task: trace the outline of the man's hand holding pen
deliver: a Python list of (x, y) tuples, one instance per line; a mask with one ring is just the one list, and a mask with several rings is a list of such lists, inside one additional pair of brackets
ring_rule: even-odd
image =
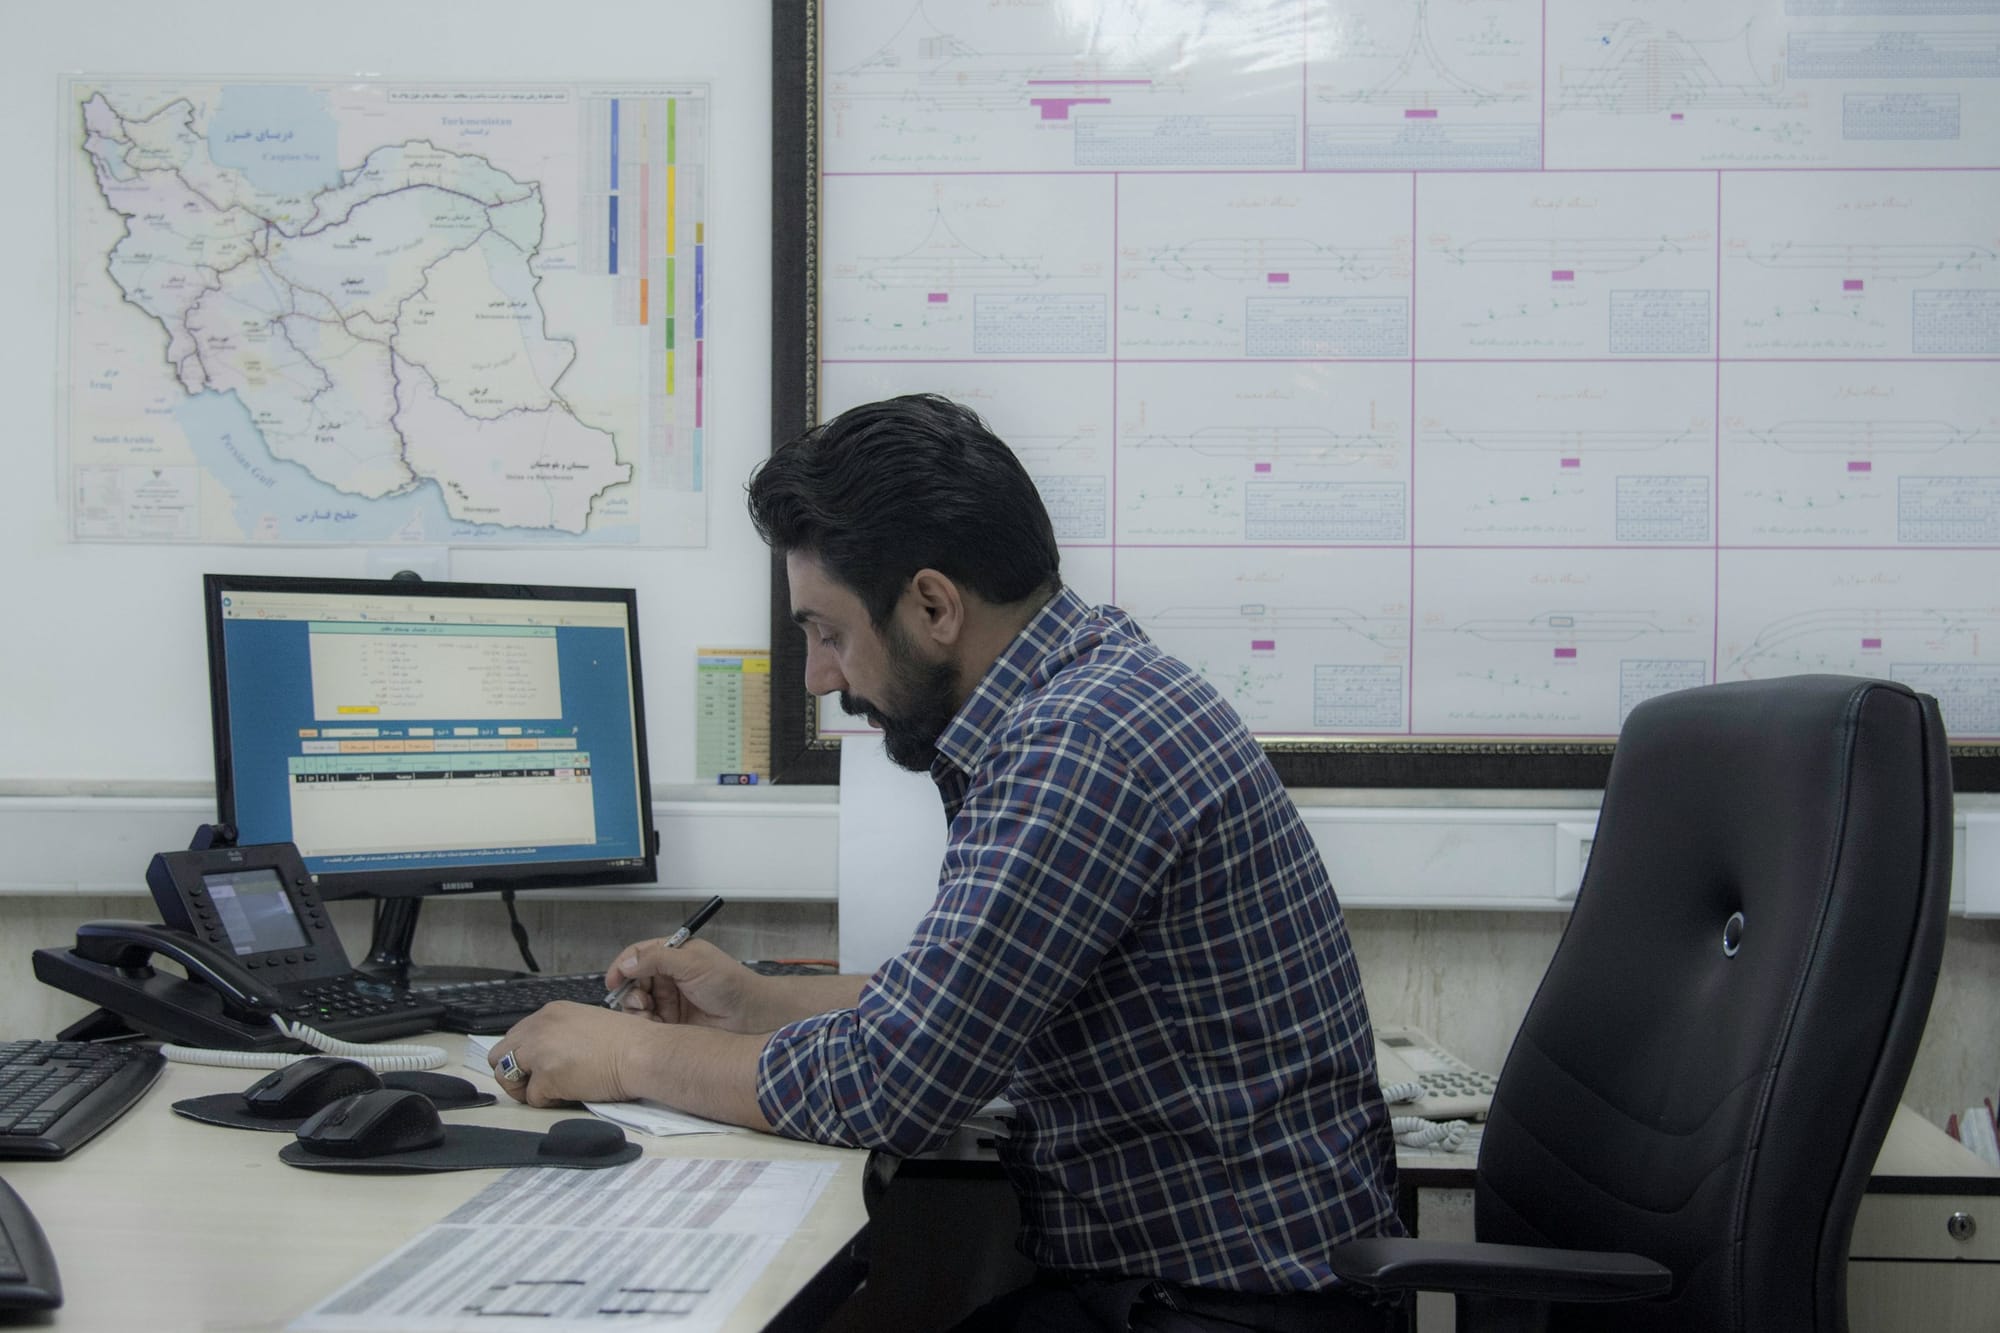
[(863, 978), (763, 976), (707, 942), (689, 938), (722, 904), (711, 898), (673, 934), (626, 947), (605, 972), (606, 1004), (553, 1003), (518, 1023), (487, 1053), (502, 1089), (517, 1100), (536, 1106), (650, 1098), (694, 1113), (762, 1130), (771, 1128), (757, 1100), (757, 1064), (768, 1034), (791, 1021), (857, 1002)]
[(553, 1003), (518, 1023), (487, 1054), (503, 1089), (516, 1099), (537, 1106), (566, 1102), (626, 1100), (648, 1094), (623, 1072), (643, 1052), (645, 1028), (635, 1030), (630, 1021), (637, 1016), (656, 1023), (761, 1035), (782, 1024), (763, 994), (769, 983), (723, 951), (691, 936), (724, 905), (718, 896), (701, 905), (673, 934), (627, 947), (607, 970), (604, 1006)]
[[(640, 984), (641, 978), (633, 951), (628, 950), (607, 972), (605, 1006), (614, 1010), (630, 1008), (640, 1011), (651, 1009), (657, 1016), (668, 1017), (647, 1004), (627, 1005), (628, 998)], [(723, 907), (723, 898), (713, 896), (704, 903), (674, 932), (663, 939), (649, 942), (669, 951), (684, 947), (696, 932)], [(668, 1018), (668, 1022), (693, 1020)]]
[(658, 1095), (633, 1069), (644, 1068), (652, 1047), (663, 1041), (679, 1041), (665, 1027), (763, 1033), (775, 1025), (758, 1027), (746, 1018), (762, 979), (720, 949), (698, 939), (670, 949), (664, 937), (627, 947), (605, 974), (609, 989), (632, 981), (617, 1012), (598, 1004), (552, 1003), (517, 1023), (487, 1054), (497, 1071), (508, 1056), (518, 1078), (499, 1077), (500, 1086), (517, 1100), (538, 1106), (587, 1101), (618, 1101)]
[(778, 1024), (757, 1026), (754, 1020), (761, 977), (716, 947), (698, 939), (674, 948), (665, 937), (632, 945), (622, 952), (606, 974), (607, 987), (624, 992), (621, 1011), (661, 1021), (742, 1032), (770, 1030)]

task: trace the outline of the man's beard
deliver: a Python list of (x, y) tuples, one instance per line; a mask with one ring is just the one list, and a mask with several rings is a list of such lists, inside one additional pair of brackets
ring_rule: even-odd
[(842, 690), (838, 699), (846, 712), (863, 716), (882, 730), (886, 755), (897, 765), (911, 771), (928, 772), (937, 755), (936, 742), (957, 712), (957, 672), (950, 662), (925, 662), (918, 656), (898, 626), (892, 625), (885, 637), (891, 680), (884, 696), (895, 700), (893, 716), (875, 703)]

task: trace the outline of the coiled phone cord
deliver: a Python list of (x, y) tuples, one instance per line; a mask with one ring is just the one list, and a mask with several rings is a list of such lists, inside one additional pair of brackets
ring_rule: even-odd
[[(357, 1060), (379, 1073), (436, 1069), (446, 1064), (449, 1058), (444, 1049), (430, 1045), (358, 1044), (336, 1039), (304, 1024), (289, 1021), (280, 1015), (271, 1015), (272, 1024), (285, 1036), (313, 1047), (317, 1052)], [(246, 1069), (279, 1069), (311, 1056), (303, 1054), (260, 1051), (217, 1050), (165, 1044), (160, 1047), (161, 1055), (176, 1062)]]
[[(1390, 1120), (1393, 1138), (1401, 1147), (1426, 1148), (1444, 1152), (1456, 1152), (1462, 1149), (1471, 1135), (1471, 1125), (1463, 1120), (1435, 1121), (1415, 1116), (1391, 1115)], [(1391, 1104), (1412, 1102), (1424, 1095), (1426, 1090), (1421, 1083), (1408, 1082), (1384, 1086), (1382, 1091), (1385, 1102)]]

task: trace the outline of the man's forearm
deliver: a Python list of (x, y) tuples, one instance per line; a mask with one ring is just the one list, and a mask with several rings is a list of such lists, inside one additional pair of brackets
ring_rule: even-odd
[(619, 1078), (627, 1097), (650, 1099), (695, 1115), (770, 1133), (772, 1126), (759, 1107), (757, 1096), (759, 1058), (767, 1037), (762, 1034), (744, 1034), (678, 1024), (649, 1024), (643, 1038), (620, 1052)]
[(756, 1031), (769, 1032), (799, 1020), (835, 1010), (854, 1007), (868, 978), (858, 975), (802, 975), (763, 978), (764, 983), (752, 1021)]

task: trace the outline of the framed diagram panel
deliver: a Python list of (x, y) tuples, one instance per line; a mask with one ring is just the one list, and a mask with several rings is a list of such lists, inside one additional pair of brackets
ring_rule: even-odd
[[(2000, 6), (1876, 0), (1687, 0), (1669, 28), (1605, 0), (1484, 0), (1478, 4), (1253, 0), (1201, 15), (1170, 4), (992, 5), (965, 0), (785, 0), (776, 7), (773, 433), (779, 441), (852, 405), (921, 389), (971, 404), (1020, 455), (1054, 518), (1066, 581), (1089, 601), (1115, 603), (1229, 697), (1292, 786), (1597, 788), (1626, 714), (1651, 695), (1716, 681), (1812, 671), (1899, 678), (1941, 700), (1962, 790), (2000, 788), (2000, 177)], [(836, 781), (839, 741), (867, 729), (808, 696), (780, 560), (773, 563), (773, 756), (780, 781)]]

